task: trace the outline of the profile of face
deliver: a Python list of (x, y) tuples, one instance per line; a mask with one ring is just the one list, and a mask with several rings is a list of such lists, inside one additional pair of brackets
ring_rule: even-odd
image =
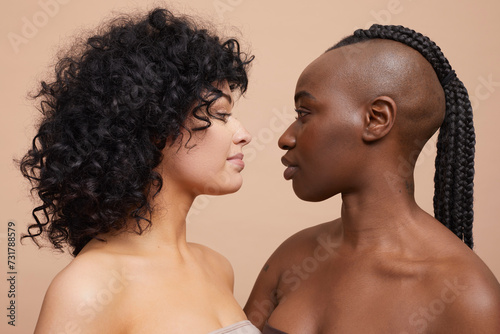
[(362, 137), (363, 125), (362, 104), (354, 97), (352, 84), (346, 78), (344, 68), (346, 61), (345, 56), (337, 50), (332, 50), (322, 55), (314, 61), (303, 71), (298, 80), (294, 97), (297, 118), (282, 135), (279, 139), (278, 144), (280, 148), (287, 151), (281, 161), (287, 167), (284, 173), (285, 179), (292, 180), (294, 191), (299, 198), (309, 201), (321, 201), (342, 192), (354, 191), (359, 183), (362, 169), (363, 141)]
[[(217, 86), (224, 94), (211, 105), (211, 113), (222, 119), (211, 119), (212, 124), (205, 130), (191, 132), (191, 139), (188, 132), (183, 133), (182, 141), (173, 145), (167, 145), (164, 150), (164, 159), (162, 163), (161, 173), (167, 187), (186, 190), (195, 196), (200, 194), (217, 195), (232, 193), (238, 190), (242, 184), (242, 177), (240, 173), (244, 168), (242, 148), (251, 141), (251, 135), (232, 114), (233, 104), (233, 99), (231, 91), (227, 82), (222, 82)], [(205, 125), (205, 123), (192, 117), (187, 120), (186, 126), (190, 128)]]

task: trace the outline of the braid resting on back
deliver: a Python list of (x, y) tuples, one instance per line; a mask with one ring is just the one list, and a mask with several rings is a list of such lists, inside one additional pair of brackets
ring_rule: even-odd
[(473, 221), (473, 186), (474, 170), (475, 136), (472, 109), (467, 90), (464, 85), (457, 77), (449, 62), (437, 45), (427, 37), (411, 29), (402, 26), (384, 25), (373, 24), (368, 30), (357, 29), (353, 35), (346, 37), (327, 51), (373, 39), (385, 39), (400, 42), (418, 51), (432, 66), (444, 90), (446, 102), (446, 113), (438, 135), (434, 182), (435, 182), (434, 205), (435, 218), (450, 230), (472, 249), (473, 245), (472, 227)]

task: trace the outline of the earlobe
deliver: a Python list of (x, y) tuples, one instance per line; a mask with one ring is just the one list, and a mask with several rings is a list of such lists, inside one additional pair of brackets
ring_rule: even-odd
[(363, 141), (370, 142), (376, 141), (386, 136), (392, 128), (395, 120), (397, 109), (395, 101), (391, 98), (387, 96), (380, 96), (371, 101), (366, 110), (365, 119), (365, 126), (363, 134)]

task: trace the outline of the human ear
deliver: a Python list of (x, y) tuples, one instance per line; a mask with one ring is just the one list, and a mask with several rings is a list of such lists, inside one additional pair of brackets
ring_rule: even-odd
[(385, 96), (379, 96), (370, 102), (366, 109), (365, 118), (365, 125), (363, 135), (363, 140), (367, 142), (372, 142), (381, 139), (389, 133), (393, 126), (395, 120), (397, 109), (396, 103), (392, 98)]

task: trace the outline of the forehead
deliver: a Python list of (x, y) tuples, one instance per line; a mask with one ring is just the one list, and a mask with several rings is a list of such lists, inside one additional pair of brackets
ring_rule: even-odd
[(324, 53), (305, 68), (297, 83), (297, 90), (307, 89), (303, 87), (312, 87), (316, 89), (327, 89), (338, 92), (344, 91), (347, 95), (363, 99), (374, 94), (385, 93), (395, 91), (409, 85), (408, 78), (412, 76), (414, 78), (420, 73), (427, 69), (433, 72), (431, 65), (416, 51), (409, 47), (398, 42), (386, 40), (379, 40), (375, 39), (341, 47)]
[(216, 87), (220, 90), (225, 94), (230, 95), (231, 93), (230, 87), (227, 80), (223, 80), (216, 83), (213, 85)]
[(349, 88), (351, 79), (350, 70), (350, 65), (343, 53), (337, 50), (333, 50), (321, 55), (306, 67), (297, 81), (296, 92), (303, 90), (309, 91), (314, 90), (318, 93), (323, 92), (344, 90)]

